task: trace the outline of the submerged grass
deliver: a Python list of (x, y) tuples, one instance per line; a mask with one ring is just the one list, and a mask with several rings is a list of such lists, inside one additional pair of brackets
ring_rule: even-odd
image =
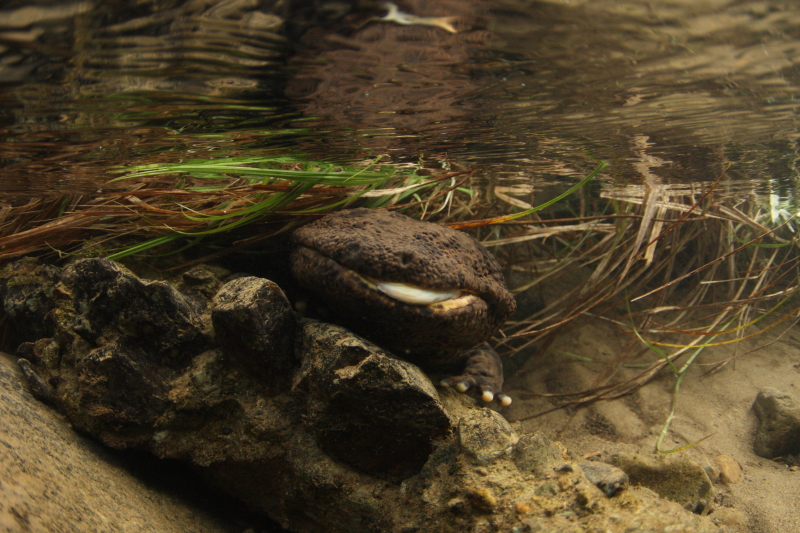
[[(797, 294), (800, 289), (800, 253), (790, 214), (771, 224), (764, 220), (762, 206), (756, 198), (720, 199), (711, 194), (725, 173), (703, 187), (654, 183), (606, 187), (594, 212), (577, 211), (576, 216), (506, 223), (482, 241), (509, 266), (510, 277), (527, 280), (512, 289), (518, 293), (538, 294), (544, 304), (528, 316), (507, 323), (496, 340), (502, 354), (545, 352), (557, 337), (591, 320), (602, 320), (630, 337), (629, 345), (611, 361), (606, 372), (593, 370), (599, 377), (597, 387), (571, 394), (531, 395), (551, 397), (556, 406), (518, 418), (524, 421), (564, 407), (574, 407), (630, 394), (665, 370), (674, 374), (673, 401), (655, 448), (662, 453), (677, 452), (662, 447), (675, 413), (681, 384), (709, 347), (738, 344), (781, 325), (793, 326), (798, 320)], [(623, 376), (616, 368), (633, 368), (648, 351), (655, 355), (642, 369)], [(709, 373), (717, 371), (736, 359), (736, 352), (711, 364)]]
[(92, 197), (62, 197), (46, 201), (36, 201), (5, 213), (0, 223), (0, 261), (50, 248), (63, 251), (93, 252), (83, 243), (93, 237), (132, 236), (137, 243), (111, 252), (105, 244), (102, 253), (113, 260), (183, 240), (193, 243), (223, 235), (227, 238), (247, 226), (258, 223), (265, 225), (240, 238), (246, 244), (291, 230), (305, 219), (335, 209), (359, 206), (404, 210), (419, 217), (446, 209), (457, 195), (464, 196), (468, 205), (473, 191), (461, 187), (468, 177), (467, 173), (425, 169), (420, 164), (404, 168), (381, 164), (381, 157), (356, 165), (342, 165), (290, 156), (260, 156), (217, 159), (146, 165), (120, 170), (123, 175), (111, 181), (101, 193)]

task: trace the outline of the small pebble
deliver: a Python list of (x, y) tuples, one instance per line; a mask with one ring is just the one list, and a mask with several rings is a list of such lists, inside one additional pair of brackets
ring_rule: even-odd
[(738, 483), (741, 479), (742, 472), (741, 467), (738, 462), (734, 460), (730, 455), (723, 454), (716, 457), (714, 461), (720, 472), (719, 478), (722, 483), (729, 484), (733, 484)]
[(558, 486), (553, 482), (546, 482), (535, 489), (534, 494), (538, 496), (543, 496), (554, 495), (558, 494), (559, 490)]
[(709, 516), (717, 525), (727, 527), (734, 532), (744, 532), (749, 531), (747, 524), (748, 520), (746, 514), (740, 510), (726, 507), (720, 507), (713, 510)]
[(183, 281), (188, 285), (196, 285), (213, 282), (216, 278), (213, 272), (206, 268), (201, 266), (195, 267), (182, 274)]
[(627, 474), (619, 468), (602, 462), (594, 461), (586, 461), (579, 464), (586, 478), (601, 490), (610, 498), (627, 487), (629, 482)]

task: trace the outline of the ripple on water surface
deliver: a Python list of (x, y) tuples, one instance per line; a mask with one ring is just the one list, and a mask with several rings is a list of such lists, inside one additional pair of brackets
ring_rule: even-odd
[(250, 150), (298, 151), (344, 160), (389, 153), (396, 161), (415, 160), (421, 155), (466, 163), (477, 169), (476, 179), (498, 179), (510, 182), (567, 183), (587, 173), (599, 158), (611, 162), (606, 175), (615, 182), (655, 177), (669, 182), (709, 183), (730, 163), (731, 194), (759, 190), (785, 198), (794, 190), (800, 7), (790, 3), (771, 6), (727, 1), (657, 4), (642, 2), (509, 2), (442, 2), (433, 7), (410, 1), (405, 9), (424, 15), (458, 15), (456, 35), (437, 27), (401, 26), (375, 20), (382, 12), (341, 11), (310, 14), (257, 2), (223, 2), (208, 6), (192, 2), (131, 2), (114, 8), (83, 2), (34, 7), (12, 4), (0, 13), (3, 61), (0, 70), (1, 179), (4, 193), (23, 197), (54, 192), (93, 191), (108, 178), (112, 166), (241, 154)]

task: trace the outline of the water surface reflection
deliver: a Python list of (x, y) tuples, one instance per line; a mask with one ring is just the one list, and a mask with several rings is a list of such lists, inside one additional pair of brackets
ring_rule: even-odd
[(425, 154), (477, 168), (476, 184), (489, 179), (529, 184), (524, 201), (547, 184), (570, 182), (588, 172), (599, 158), (610, 162), (605, 181), (711, 182), (729, 164), (726, 194), (776, 196), (790, 209), (795, 188), (800, 7), (793, 4), (723, 1), (652, 3), (639, 1), (547, 2), (500, 0), (489, 2), (400, 2), (401, 9), (421, 15), (458, 15), (457, 35), (436, 27), (402, 26), (377, 20), (384, 12), (378, 7), (360, 10), (345, 4), (313, 12), (279, 2), (228, 0), (216, 2), (129, 3), (113, 9), (86, 1), (30, 7), (14, 2), (0, 12), (2, 132), (0, 177), (5, 195), (34, 196), (53, 192), (93, 191), (107, 179), (110, 166), (239, 154), (251, 150), (299, 151), (346, 161), (388, 153), (397, 161), (412, 161)]
[(184, 158), (193, 154), (206, 154), (242, 141), (237, 132), (245, 131), (249, 137), (261, 138), (258, 130), (268, 130), (273, 139), (282, 129), (275, 126), (288, 111), (280, 95), (282, 79), (279, 72), (288, 48), (280, 14), (258, 9), (258, 3), (227, 0), (215, 3), (198, 1), (124, 3), (115, 7), (83, 1), (73, 3), (17, 7), (0, 12), (0, 38), (5, 44), (0, 80), (2, 182), (4, 194), (24, 197), (56, 192), (90, 192), (108, 180), (113, 166)]
[[(790, 180), (796, 173), (796, 158), (797, 32), (800, 9), (788, 4), (772, 7), (737, 2), (645, 3), (644, 2), (492, 2), (482, 14), (484, 26), (454, 37), (420, 29), (374, 28), (351, 35), (338, 49), (326, 51), (302, 68), (295, 80), (318, 80), (303, 103), (311, 115), (323, 115), (325, 127), (348, 124), (368, 135), (393, 139), (383, 143), (406, 154), (445, 152), (457, 160), (473, 162), (487, 174), (524, 171), (531, 176), (546, 177), (586, 168), (576, 161), (589, 156), (614, 162), (608, 171), (618, 178), (642, 179), (642, 169), (669, 181), (713, 180), (729, 160), (734, 163), (729, 176), (753, 182)], [(407, 40), (418, 48), (434, 38), (445, 44), (447, 53), (429, 50), (427, 55), (398, 45)], [(443, 72), (434, 82), (423, 70), (435, 66)], [(386, 34), (394, 34), (394, 42), (387, 43)]]

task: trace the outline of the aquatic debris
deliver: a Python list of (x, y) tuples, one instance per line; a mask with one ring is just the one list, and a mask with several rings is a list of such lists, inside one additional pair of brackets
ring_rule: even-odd
[(458, 17), (453, 16), (439, 17), (424, 17), (406, 13), (400, 11), (397, 5), (391, 2), (383, 2), (380, 7), (388, 10), (387, 14), (378, 20), (385, 22), (393, 22), (404, 25), (416, 25), (433, 26), (438, 27), (452, 33), (458, 32), (452, 24)]

